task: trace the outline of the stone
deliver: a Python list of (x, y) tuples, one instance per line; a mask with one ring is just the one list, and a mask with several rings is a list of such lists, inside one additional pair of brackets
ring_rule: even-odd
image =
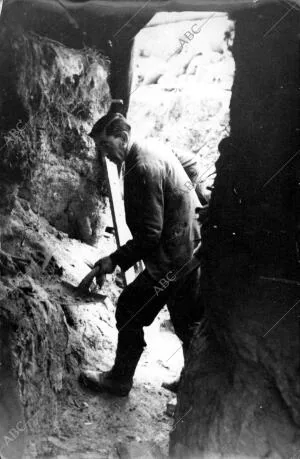
[[(104, 175), (98, 160), (93, 142), (87, 135), (95, 121), (106, 113), (110, 105), (110, 93), (107, 81), (108, 73), (108, 65), (103, 56), (91, 50), (78, 50), (70, 49), (47, 38), (4, 27), (1, 30), (1, 84), (0, 108), (1, 130), (6, 144), (1, 159), (1, 168), (12, 181), (12, 191), (5, 193), (7, 200), (14, 199), (16, 182), (23, 180), (18, 192), (39, 217), (45, 217), (51, 225), (73, 237), (91, 244), (96, 243), (106, 226), (110, 215)], [(9, 94), (10, 116), (6, 116), (6, 94)], [(7, 76), (14, 67), (14, 75)]]
[[(216, 164), (217, 172), (207, 220), (202, 227), (202, 246), (203, 260), (201, 287), (204, 296), (205, 312), (204, 318), (197, 328), (189, 350), (178, 397), (174, 428), (170, 436), (170, 454), (172, 458), (286, 458), (296, 457), (300, 450), (299, 317), (299, 288), (295, 282), (268, 282), (268, 277), (294, 280), (299, 278), (299, 268), (296, 257), (296, 234), (299, 215), (295, 202), (299, 198), (296, 183), (298, 165), (290, 160), (299, 147), (299, 137), (297, 133), (299, 106), (298, 88), (299, 76), (296, 66), (298, 62), (298, 14), (291, 14), (286, 22), (275, 22), (286, 13), (285, 5), (274, 5), (251, 11), (247, 10), (235, 14), (235, 37), (232, 49), (236, 64), (236, 73), (232, 90), (230, 132), (231, 148), (224, 148)], [(281, 168), (288, 163), (289, 168)]]

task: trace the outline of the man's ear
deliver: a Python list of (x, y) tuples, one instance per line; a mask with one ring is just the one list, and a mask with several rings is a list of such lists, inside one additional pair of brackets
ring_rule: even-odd
[(121, 135), (122, 140), (124, 144), (124, 146), (128, 144), (129, 140), (129, 134), (125, 131), (123, 131)]

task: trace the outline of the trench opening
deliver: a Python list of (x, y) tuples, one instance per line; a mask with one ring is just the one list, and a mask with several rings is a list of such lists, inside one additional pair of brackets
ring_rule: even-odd
[(203, 168), (203, 181), (213, 172), (215, 162), (218, 156), (218, 142), (230, 134), (230, 120), (229, 109), (235, 66), (231, 52), (234, 36), (234, 21), (230, 20), (227, 14), (220, 12), (187, 12), (185, 13), (157, 13), (151, 21), (138, 34), (135, 39), (133, 81), (128, 116), (133, 125), (139, 125), (139, 134), (145, 138), (155, 137), (175, 149), (188, 150), (199, 157)]

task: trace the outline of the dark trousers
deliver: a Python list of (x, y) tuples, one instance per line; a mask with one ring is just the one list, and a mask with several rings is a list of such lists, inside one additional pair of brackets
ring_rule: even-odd
[[(176, 333), (183, 343), (184, 350), (186, 350), (189, 344), (195, 324), (202, 319), (203, 309), (201, 304), (200, 287), (200, 268), (181, 279), (170, 281), (166, 278), (163, 282), (158, 282), (151, 278), (146, 269), (136, 279), (123, 290), (118, 300), (116, 312), (117, 327), (119, 332), (118, 342), (117, 359), (122, 360), (122, 354), (127, 354), (126, 360), (131, 360), (128, 354), (140, 355), (146, 345), (144, 338), (143, 327), (151, 324), (161, 309), (166, 304), (169, 310), (172, 322)], [(115, 365), (119, 363), (116, 360)]]

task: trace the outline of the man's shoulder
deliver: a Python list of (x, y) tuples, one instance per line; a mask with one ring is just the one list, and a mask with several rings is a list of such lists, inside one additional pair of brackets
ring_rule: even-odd
[(148, 165), (150, 166), (156, 163), (163, 165), (168, 163), (173, 160), (174, 156), (170, 147), (162, 142), (162, 141), (155, 138), (149, 138), (145, 139), (137, 139), (132, 146), (133, 154), (138, 162), (139, 164), (147, 166)]

